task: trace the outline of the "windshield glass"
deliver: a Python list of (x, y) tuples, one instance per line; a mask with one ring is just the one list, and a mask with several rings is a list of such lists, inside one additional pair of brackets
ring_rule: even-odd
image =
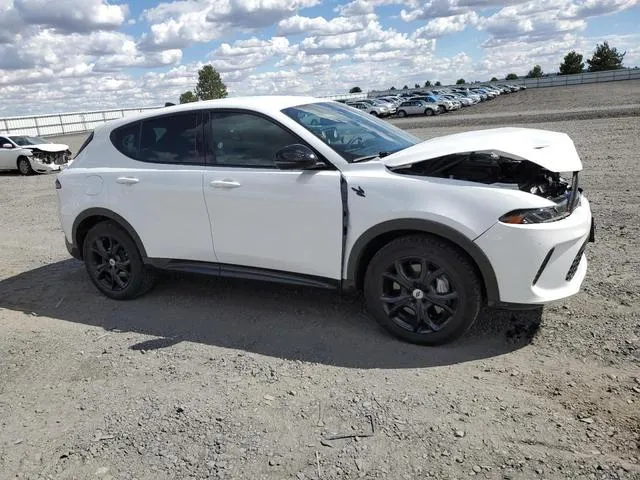
[(24, 146), (51, 143), (41, 138), (29, 136), (10, 136), (12, 141), (19, 146)]
[(390, 154), (407, 148), (420, 142), (420, 139), (392, 125), (369, 114), (359, 111), (354, 108), (335, 102), (324, 102), (297, 106), (284, 109), (282, 112), (300, 124), (328, 145), (346, 160), (350, 162), (355, 159), (384, 152)]

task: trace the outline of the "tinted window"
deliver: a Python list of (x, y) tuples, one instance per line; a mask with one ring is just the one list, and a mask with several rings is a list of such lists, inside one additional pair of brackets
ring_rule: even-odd
[(133, 158), (137, 158), (139, 139), (140, 123), (137, 122), (132, 124), (122, 127), (112, 132), (111, 136), (111, 140), (116, 149), (125, 155)]
[(0, 147), (5, 144), (10, 143), (6, 138), (2, 137), (0, 137)]
[(283, 147), (301, 142), (294, 135), (285, 130), (280, 126), (267, 119), (257, 115), (241, 112), (211, 112), (211, 146), (214, 160), (217, 165), (245, 167), (275, 168), (275, 153)]
[(158, 163), (191, 164), (200, 164), (200, 156), (198, 150), (198, 138), (200, 131), (197, 113), (186, 113), (160, 117), (143, 121), (140, 133), (140, 139), (138, 159), (142, 161)]

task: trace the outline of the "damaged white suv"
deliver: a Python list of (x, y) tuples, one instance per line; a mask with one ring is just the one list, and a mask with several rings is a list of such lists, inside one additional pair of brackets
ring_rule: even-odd
[(577, 293), (586, 273), (585, 246), (594, 237), (590, 205), (578, 187), (578, 172), (583, 168), (572, 141), (565, 134), (533, 129), (504, 128), (464, 133), (423, 141), (383, 121), (338, 102), (310, 98), (269, 96), (225, 99), (175, 106), (122, 119), (98, 127), (88, 138), (73, 162), (56, 179), (60, 218), (70, 254), (84, 261), (89, 277), (101, 292), (113, 299), (131, 299), (151, 289), (158, 269), (187, 271), (345, 290), (362, 289), (368, 310), (388, 330), (407, 341), (431, 345), (447, 342), (463, 334), (475, 320), (482, 304), (517, 307), (540, 305)]

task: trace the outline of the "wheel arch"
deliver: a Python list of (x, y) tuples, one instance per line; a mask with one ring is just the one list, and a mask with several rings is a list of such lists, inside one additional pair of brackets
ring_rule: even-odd
[(144, 262), (146, 263), (147, 257), (146, 251), (142, 242), (139, 236), (129, 222), (118, 214), (108, 209), (100, 208), (92, 208), (85, 210), (76, 217), (72, 227), (72, 241), (78, 252), (81, 260), (82, 258), (82, 246), (85, 238), (89, 230), (98, 223), (105, 221), (111, 221), (117, 224), (128, 233), (136, 245)]
[(362, 289), (366, 268), (377, 251), (384, 245), (398, 237), (417, 233), (433, 235), (448, 241), (467, 255), (474, 265), (481, 280), (484, 296), (489, 304), (499, 303), (499, 289), (494, 270), (485, 254), (472, 240), (453, 228), (439, 223), (417, 219), (398, 219), (381, 223), (365, 231), (355, 242), (349, 254), (347, 261), (345, 288), (351, 288)]

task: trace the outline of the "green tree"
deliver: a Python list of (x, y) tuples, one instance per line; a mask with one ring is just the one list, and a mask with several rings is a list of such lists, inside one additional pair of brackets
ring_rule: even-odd
[(198, 101), (198, 99), (196, 95), (195, 95), (193, 91), (187, 91), (180, 95), (179, 99), (179, 103), (181, 104), (194, 102)]
[(543, 72), (541, 67), (540, 65), (536, 65), (527, 73), (526, 78), (539, 78), (543, 76)]
[(214, 69), (212, 65), (206, 65), (198, 71), (198, 82), (195, 91), (195, 93), (199, 100), (209, 100), (227, 97), (227, 90), (226, 86), (222, 81), (218, 72)]
[(389, 89), (393, 91), (397, 89), (395, 88), (397, 87), (393, 86)]
[(583, 61), (583, 55), (576, 52), (573, 50), (566, 54), (563, 61), (560, 65), (559, 70), (559, 74), (563, 75), (574, 74), (582, 73), (585, 65)]
[(623, 68), (622, 62), (625, 55), (626, 55), (626, 51), (623, 53), (619, 53), (617, 49), (610, 47), (607, 41), (604, 41), (603, 44), (597, 44), (595, 50), (591, 59), (587, 59), (588, 66), (588, 70), (592, 72), (597, 71), (614, 70)]
[(509, 73), (505, 78), (507, 80), (517, 80), (519, 78), (517, 74), (513, 73)]
[(430, 81), (428, 80), (424, 83), (424, 87), (430, 87), (432, 85)]
[(356, 86), (349, 90), (349, 93), (361, 93), (362, 91), (360, 87)]
[(406, 86), (405, 84), (403, 87), (403, 90), (407, 90), (408, 88), (407, 84)]
[(437, 87), (441, 86), (441, 82), (440, 81), (436, 81), (435, 86)]
[(420, 86), (417, 82), (414, 86), (415, 89), (420, 88)]
[(458, 85), (461, 85), (466, 83), (466, 81), (462, 78), (461, 78), (456, 81), (457, 86)]
[(490, 80), (490, 82), (494, 82), (498, 81), (498, 78), (494, 77), (493, 76)]

